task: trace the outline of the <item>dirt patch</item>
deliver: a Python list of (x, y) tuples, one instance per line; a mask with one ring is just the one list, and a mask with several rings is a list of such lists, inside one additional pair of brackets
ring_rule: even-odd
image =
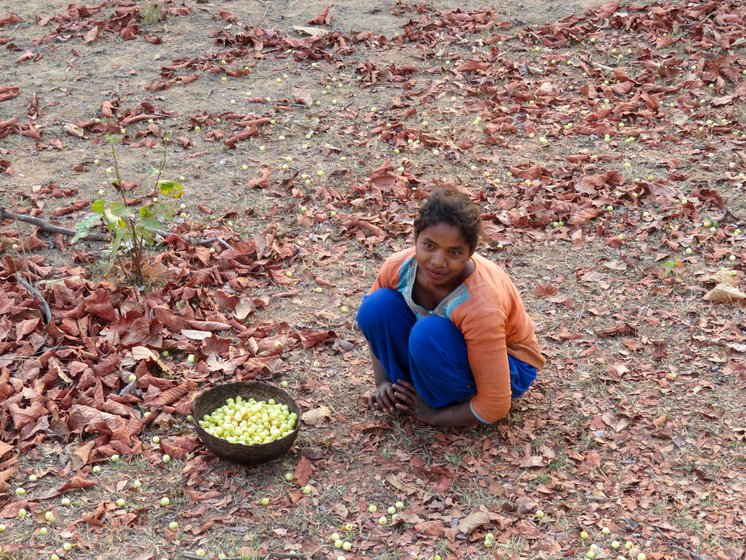
[[(3, 553), (23, 557), (200, 557), (265, 557), (270, 551), (314, 558), (551, 558), (584, 556), (595, 543), (598, 557), (618, 555), (614, 540), (632, 557), (740, 558), (743, 554), (744, 377), (743, 306), (702, 300), (719, 281), (743, 291), (745, 210), (743, 6), (735, 2), (627, 6), (600, 2), (503, 2), (491, 8), (468, 2), (335, 3), (319, 2), (108, 2), (79, 4), (33, 0), (0, 8), (0, 203), (8, 211), (75, 229), (95, 199), (115, 200), (113, 160), (105, 134), (118, 135), (117, 161), (139, 207), (149, 205), (154, 171), (161, 167), (163, 136), (171, 134), (163, 177), (184, 184), (178, 216), (163, 225), (190, 239), (215, 239), (204, 248), (167, 237), (147, 254), (156, 267), (149, 291), (132, 290), (115, 271), (102, 278), (109, 245), (48, 234), (23, 221), (6, 220), (0, 233), (4, 284), (0, 304), (0, 434), (0, 503)], [(496, 426), (443, 432), (366, 411), (361, 398), (371, 385), (368, 351), (355, 325), (355, 311), (384, 257), (409, 244), (414, 212), (430, 188), (446, 183), (459, 185), (483, 205), (487, 236), (479, 250), (506, 268), (522, 293), (550, 363), (530, 392)], [(294, 451), (275, 462), (249, 470), (222, 463), (198, 447), (186, 415), (191, 394), (165, 406), (145, 406), (159, 389), (193, 381), (198, 388), (237, 378), (284, 382), (305, 410), (328, 407), (330, 418), (318, 426), (304, 425)], [(121, 449), (111, 433), (71, 429), (70, 406), (104, 403), (107, 414), (127, 419), (131, 437)], [(145, 314), (155, 310), (232, 325), (201, 344)], [(128, 366), (128, 335), (161, 352), (171, 377), (152, 365)], [(12, 275), (16, 268), (50, 299), (58, 331), (46, 328), (37, 303)], [(133, 402), (118, 397), (133, 370), (144, 379)], [(243, 321), (233, 320), (239, 298), (249, 298), (256, 309)], [(72, 479), (76, 485), (64, 506), (58, 488)], [(184, 456), (163, 462), (169, 445)], [(334, 548), (333, 532), (352, 550)], [(497, 537), (493, 547), (484, 547), (488, 531)], [(402, 501), (396, 520), (386, 511)]]

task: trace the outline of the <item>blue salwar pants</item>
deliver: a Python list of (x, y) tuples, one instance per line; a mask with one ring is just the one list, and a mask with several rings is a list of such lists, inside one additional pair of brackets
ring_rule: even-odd
[[(470, 399), (476, 392), (476, 386), (468, 361), (466, 342), (462, 334), (451, 320), (437, 316), (428, 316), (418, 319), (408, 306), (400, 293), (393, 289), (383, 288), (365, 296), (357, 313), (358, 325), (369, 343), (373, 354), (381, 363), (388, 378), (394, 383), (402, 379), (411, 382), (420, 396), (430, 407), (437, 408)], [(519, 398), (536, 378), (536, 368), (508, 354), (512, 397)]]

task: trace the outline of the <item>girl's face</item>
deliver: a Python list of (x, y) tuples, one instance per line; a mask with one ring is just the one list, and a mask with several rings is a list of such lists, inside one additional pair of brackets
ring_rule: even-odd
[(464, 273), (473, 253), (460, 228), (444, 223), (437, 223), (422, 230), (415, 240), (416, 246), (415, 256), (418, 266), (418, 280), (427, 287), (450, 291), (456, 288), (464, 279)]

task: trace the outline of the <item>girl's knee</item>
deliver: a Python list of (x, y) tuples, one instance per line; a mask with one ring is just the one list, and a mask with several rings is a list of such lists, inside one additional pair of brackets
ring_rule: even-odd
[(413, 330), (412, 335), (418, 343), (426, 343), (434, 338), (451, 337), (463, 337), (457, 327), (448, 319), (434, 315), (430, 315), (420, 319)]
[(462, 334), (454, 324), (448, 319), (437, 316), (428, 316), (420, 319), (411, 331), (409, 340), (410, 352), (425, 356), (430, 355), (435, 355), (443, 350), (444, 342), (450, 347), (454, 344), (457, 346), (466, 345)]
[(365, 296), (362, 301), (357, 313), (356, 319), (359, 326), (363, 332), (384, 320), (389, 320), (395, 316), (397, 310), (403, 302), (402, 296), (397, 291), (387, 288), (381, 288)]

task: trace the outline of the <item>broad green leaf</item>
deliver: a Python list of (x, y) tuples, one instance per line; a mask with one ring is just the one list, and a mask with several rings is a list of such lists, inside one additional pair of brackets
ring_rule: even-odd
[(75, 225), (76, 234), (74, 236), (71, 241), (71, 243), (75, 243), (79, 240), (85, 237), (89, 234), (91, 227), (100, 223), (102, 217), (98, 214), (88, 214), (86, 217)]
[(90, 208), (92, 212), (94, 212), (98, 214), (103, 214), (105, 207), (105, 203), (103, 200), (99, 199), (93, 201)]
[(169, 221), (178, 213), (178, 207), (172, 204), (162, 204), (164, 205), (159, 205), (159, 207), (155, 209), (155, 215), (160, 219), (162, 223)]
[(153, 231), (159, 230), (163, 227), (161, 223), (155, 216), (150, 216), (142, 219), (141, 222), (142, 226), (148, 230)]
[(145, 218), (154, 216), (150, 206), (144, 206), (139, 209), (138, 213), (141, 218)]
[(147, 228), (142, 223), (136, 227), (136, 231), (138, 236), (141, 240), (144, 246), (149, 246), (153, 245), (156, 235), (155, 233)]
[(166, 196), (178, 199), (183, 195), (183, 189), (182, 184), (172, 181), (159, 181), (158, 186), (159, 191), (165, 196)]
[(106, 224), (110, 231), (120, 233), (120, 229), (123, 233), (127, 228), (127, 223), (121, 218), (113, 214), (109, 208), (106, 208), (103, 214)]
[(116, 201), (118, 202), (113, 202), (108, 205), (109, 209), (114, 216), (121, 217), (128, 217), (131, 213), (129, 208), (121, 201)]
[(104, 136), (105, 140), (110, 144), (115, 145), (119, 143), (121, 139), (118, 135), (112, 134), (108, 134)]
[(126, 228), (118, 228), (116, 229), (112, 229), (112, 240), (109, 251), (109, 258), (107, 264), (107, 273), (109, 269), (110, 270), (119, 252), (122, 243), (122, 239)]

